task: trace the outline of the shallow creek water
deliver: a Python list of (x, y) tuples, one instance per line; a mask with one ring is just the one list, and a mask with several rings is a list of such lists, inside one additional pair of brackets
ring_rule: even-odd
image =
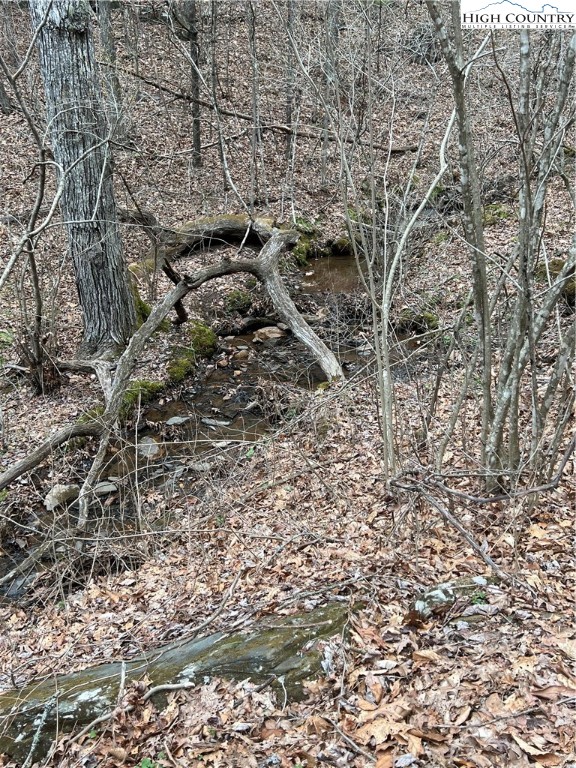
[[(218, 469), (218, 462), (222, 452), (242, 443), (254, 443), (269, 434), (282, 416), (268, 390), (273, 382), (287, 382), (303, 389), (315, 387), (325, 379), (318, 365), (299, 342), (288, 333), (280, 338), (259, 341), (256, 332), (223, 338), (219, 350), (202, 377), (190, 382), (176, 400), (164, 397), (143, 408), (132, 430), (122, 442), (112, 446), (100, 480), (101, 492), (96, 500), (97, 506), (108, 505), (111, 512), (118, 508), (123, 518), (128, 489), (138, 487), (139, 492), (148, 486), (170, 495), (176, 491), (193, 491), (200, 478)], [(302, 272), (301, 295), (312, 295), (318, 305), (340, 296), (352, 294), (359, 289), (359, 279), (355, 259), (345, 257), (326, 257), (311, 262)], [(367, 364), (372, 355), (370, 348), (358, 336), (358, 328), (350, 327), (345, 339), (341, 338), (330, 344), (349, 373)], [(31, 540), (23, 551), (11, 548), (11, 556), (0, 557), (0, 577), (11, 570), (17, 560), (30, 553)], [(26, 588), (29, 579), (24, 577), (0, 592), (11, 598), (18, 598)], [(48, 525), (47, 512), (40, 506), (37, 517)]]
[[(305, 389), (312, 389), (326, 379), (318, 364), (310, 358), (302, 345), (288, 333), (280, 338), (259, 341), (255, 332), (223, 338), (215, 358), (207, 368), (205, 377), (186, 388), (178, 400), (160, 399), (143, 410), (140, 427), (134, 434), (135, 450), (128, 445), (116, 460), (112, 459), (104, 475), (114, 479), (134, 470), (137, 465), (142, 469), (150, 469), (150, 463), (163, 465), (168, 457), (179, 456), (185, 443), (187, 456), (196, 455), (201, 463), (203, 455), (243, 442), (254, 442), (265, 436), (272, 428), (270, 414), (262, 404), (262, 391), (269, 382), (286, 382)], [(321, 304), (320, 294), (335, 295), (350, 294), (359, 289), (359, 278), (355, 259), (348, 257), (326, 257), (310, 262), (302, 271), (301, 294), (315, 295)], [(365, 363), (370, 354), (369, 349), (358, 349), (357, 340), (351, 339), (336, 343), (335, 351), (348, 371)], [(155, 467), (159, 477), (161, 467)]]

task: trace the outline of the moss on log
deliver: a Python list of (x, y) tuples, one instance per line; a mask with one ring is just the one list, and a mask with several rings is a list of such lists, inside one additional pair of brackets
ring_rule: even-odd
[[(42, 760), (56, 738), (79, 729), (115, 709), (122, 678), (127, 685), (146, 676), (150, 687), (174, 684), (201, 684), (207, 675), (239, 680), (249, 679), (258, 684), (277, 676), (279, 690), (291, 700), (298, 700), (304, 696), (302, 681), (321, 675), (323, 654), (318, 642), (343, 633), (348, 620), (347, 604), (333, 602), (309, 612), (286, 617), (271, 617), (248, 632), (231, 634), (221, 632), (198, 639), (181, 640), (126, 662), (119, 661), (33, 683), (20, 690), (8, 691), (0, 696), (0, 753), (18, 762)], [(161, 707), (165, 703), (160, 692), (155, 702)]]

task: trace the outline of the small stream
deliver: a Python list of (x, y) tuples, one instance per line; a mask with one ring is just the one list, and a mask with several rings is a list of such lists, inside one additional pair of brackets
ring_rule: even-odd
[(310, 261), (303, 271), (302, 289), (304, 293), (321, 293), (328, 292), (334, 294), (352, 294), (360, 288), (360, 281), (356, 259), (352, 256), (336, 256), (330, 255)]
[[(110, 461), (104, 476), (113, 481), (138, 470), (150, 479), (178, 470), (178, 458), (184, 451), (187, 457), (194, 456), (196, 467), (208, 467), (207, 463), (214, 454), (235, 444), (256, 442), (269, 433), (284, 415), (274, 402), (266, 402), (266, 389), (275, 382), (292, 385), (296, 388), (313, 389), (326, 379), (323, 372), (304, 347), (286, 330), (282, 331), (273, 326), (279, 334), (274, 338), (261, 338), (262, 330), (222, 338), (215, 358), (210, 362), (202, 379), (190, 383), (177, 400), (162, 398), (145, 408), (133, 437), (136, 450), (129, 444)], [(355, 259), (351, 257), (325, 257), (311, 262), (302, 270), (301, 294), (314, 297), (319, 306), (320, 321), (326, 297), (354, 293), (360, 285)], [(365, 364), (372, 354), (363, 341), (354, 338), (354, 329), (349, 329), (348, 337), (331, 345), (348, 373)], [(308, 317), (313, 325), (315, 317)]]
[[(117, 517), (129, 525), (131, 488), (143, 492), (146, 486), (170, 497), (176, 492), (194, 493), (203, 486), (206, 477), (217, 472), (224, 459), (224, 451), (244, 443), (251, 444), (263, 438), (285, 419), (297, 414), (290, 401), (292, 395), (297, 402), (299, 389), (312, 389), (325, 379), (321, 369), (304, 348), (287, 330), (275, 326), (276, 338), (267, 338), (263, 330), (222, 338), (218, 351), (199, 378), (191, 381), (176, 400), (166, 396), (144, 407), (132, 430), (121, 443), (112, 446), (98, 486), (97, 507), (100, 512), (104, 503), (112, 518)], [(326, 307), (329, 302), (348, 297), (359, 290), (360, 282), (354, 257), (325, 257), (311, 262), (302, 270), (301, 295), (312, 299), (319, 312), (307, 318), (313, 327), (323, 323), (331, 332), (333, 319)], [(372, 359), (372, 352), (356, 324), (346, 323), (346, 332), (329, 341), (348, 374), (363, 367)], [(0, 577), (11, 570), (42, 537), (31, 536), (24, 548), (9, 542), (4, 543), (5, 555), (0, 557)], [(18, 599), (28, 588), (33, 573), (0, 590), (0, 598)], [(40, 531), (51, 524), (49, 517), (55, 515), (40, 507), (37, 513)], [(286, 385), (275, 394), (274, 381)], [(288, 402), (282, 402), (288, 390)], [(74, 503), (69, 511), (74, 514)]]

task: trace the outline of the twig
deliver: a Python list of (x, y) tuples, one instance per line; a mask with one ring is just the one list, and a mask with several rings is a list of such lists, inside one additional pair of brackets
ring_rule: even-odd
[(337, 458), (315, 464), (310, 463), (310, 465), (299, 469), (287, 475), (283, 475), (275, 480), (265, 481), (257, 485), (239, 498), (234, 500), (235, 504), (243, 504), (257, 494), (264, 492), (295, 479), (306, 474), (326, 467), (339, 462), (342, 458)]
[(76, 437), (89, 436), (98, 436), (103, 429), (99, 423), (94, 422), (89, 424), (77, 424), (66, 426), (57, 432), (43, 443), (26, 457), (12, 466), (0, 475), (0, 490), (11, 484), (16, 479), (23, 474), (36, 466), (51, 454), (53, 450), (68, 441)]
[[(495, 717), (489, 720), (484, 720), (479, 723), (464, 723), (460, 725), (450, 724), (442, 724), (436, 723), (434, 727), (439, 729), (446, 728), (473, 729), (492, 724), (499, 721), (512, 719), (523, 716), (546, 711), (542, 703), (534, 706), (512, 713)], [(576, 701), (576, 697), (572, 696), (568, 696), (555, 702), (556, 706)]]
[(409, 491), (415, 491), (419, 494), (433, 507), (440, 513), (445, 520), (457, 530), (473, 549), (493, 571), (500, 579), (506, 583), (511, 584), (514, 580), (509, 575), (502, 571), (492, 558), (482, 550), (481, 546), (477, 543), (469, 531), (445, 508), (425, 490), (424, 483), (410, 484), (400, 482), (396, 479), (393, 484), (399, 488)]
[(167, 739), (165, 739), (163, 743), (164, 750), (170, 763), (177, 768), (182, 764), (177, 763), (172, 754), (169, 748), (167, 741)]
[[(196, 627), (194, 629), (190, 634), (180, 638), (176, 644), (169, 646), (170, 650), (181, 646), (193, 639), (204, 629), (212, 623), (223, 611), (234, 591), (240, 578), (245, 574), (248, 569), (246, 568), (240, 571), (239, 571), (231, 585), (225, 594), (217, 609), (204, 621)], [(165, 649), (154, 659), (155, 661), (161, 657), (166, 649)]]
[(376, 760), (374, 756), (356, 744), (350, 737), (346, 735), (334, 721), (327, 717), (328, 716), (323, 715), (323, 719), (327, 721), (334, 729), (357, 754), (360, 754), (367, 758), (371, 763), (376, 763)]
[(488, 497), (477, 497), (451, 488), (447, 486), (439, 480), (425, 478), (422, 483), (437, 488), (453, 496), (464, 499), (479, 505), (489, 504), (504, 501), (508, 501), (534, 494), (544, 492), (555, 489), (560, 483), (566, 465), (576, 446), (576, 435), (573, 436), (562, 457), (558, 470), (553, 478), (549, 482), (542, 485), (527, 488), (505, 494), (496, 495)]
[[(220, 105), (215, 106), (212, 102), (194, 98), (189, 94), (178, 91), (149, 79), (129, 69), (113, 65), (119, 70), (155, 88), (172, 96), (176, 99), (198, 104), (203, 107), (216, 111), (220, 114), (242, 120), (253, 122), (253, 115), (230, 110)], [(260, 127), (261, 131), (275, 131), (302, 138), (309, 138), (317, 141), (322, 138), (321, 134), (296, 128), (280, 123), (261, 123)], [(391, 148), (385, 145), (373, 144), (374, 149), (386, 150), (392, 154), (401, 154), (418, 151), (417, 145), (409, 145)], [(352, 138), (342, 138), (332, 132), (327, 135), (328, 141), (343, 141), (348, 144), (358, 144), (365, 147), (365, 143)], [(113, 66), (104, 61), (98, 61), (99, 65), (108, 67)]]
[(234, 700), (231, 708), (235, 709), (245, 700), (252, 694), (261, 692), (263, 690), (276, 680), (280, 678), (275, 674), (272, 674), (262, 683), (246, 693), (238, 699)]
[(40, 738), (40, 734), (44, 726), (50, 710), (57, 700), (57, 696), (55, 694), (47, 701), (45, 705), (34, 735), (28, 754), (21, 768), (30, 768), (37, 745)]
[[(89, 723), (80, 731), (70, 738), (70, 742), (77, 741), (92, 730), (99, 724), (106, 722), (114, 717), (118, 711), (118, 707), (116, 707), (107, 713), (96, 718)], [(134, 705), (129, 705), (124, 710), (124, 712), (129, 713), (134, 709)]]
[(184, 683), (168, 684), (164, 684), (158, 685), (148, 690), (146, 694), (141, 698), (145, 702), (157, 694), (166, 691), (173, 691), (190, 689), (196, 687), (198, 683), (190, 682), (182, 682)]
[(429, 494), (423, 493), (421, 494), (445, 519), (448, 522), (458, 531), (474, 550), (502, 581), (509, 584), (513, 583), (513, 578), (500, 569), (493, 559), (486, 553), (483, 550), (466, 528), (446, 509)]
[(117, 698), (117, 706), (120, 706), (120, 704), (125, 692), (126, 668), (126, 661), (122, 659), (121, 666), (121, 673)]
[(332, 583), (320, 588), (298, 592), (282, 603), (282, 608), (294, 602), (303, 599), (303, 598), (322, 594), (329, 591), (356, 583), (360, 581), (367, 580), (367, 576), (363, 574), (340, 582)]
[[(33, 565), (38, 562), (43, 554), (61, 540), (60, 538), (56, 539), (48, 539), (38, 546), (35, 550), (13, 569), (2, 577), (0, 579), (0, 587), (2, 587), (6, 584), (11, 582), (18, 576), (24, 573)], [(73, 530), (68, 534), (73, 537)]]

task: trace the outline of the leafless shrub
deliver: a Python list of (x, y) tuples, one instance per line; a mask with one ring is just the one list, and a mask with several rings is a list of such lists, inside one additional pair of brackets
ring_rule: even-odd
[(416, 26), (409, 34), (405, 43), (405, 47), (411, 60), (418, 64), (425, 65), (438, 61), (442, 55), (440, 46), (432, 25), (426, 22), (420, 22)]

